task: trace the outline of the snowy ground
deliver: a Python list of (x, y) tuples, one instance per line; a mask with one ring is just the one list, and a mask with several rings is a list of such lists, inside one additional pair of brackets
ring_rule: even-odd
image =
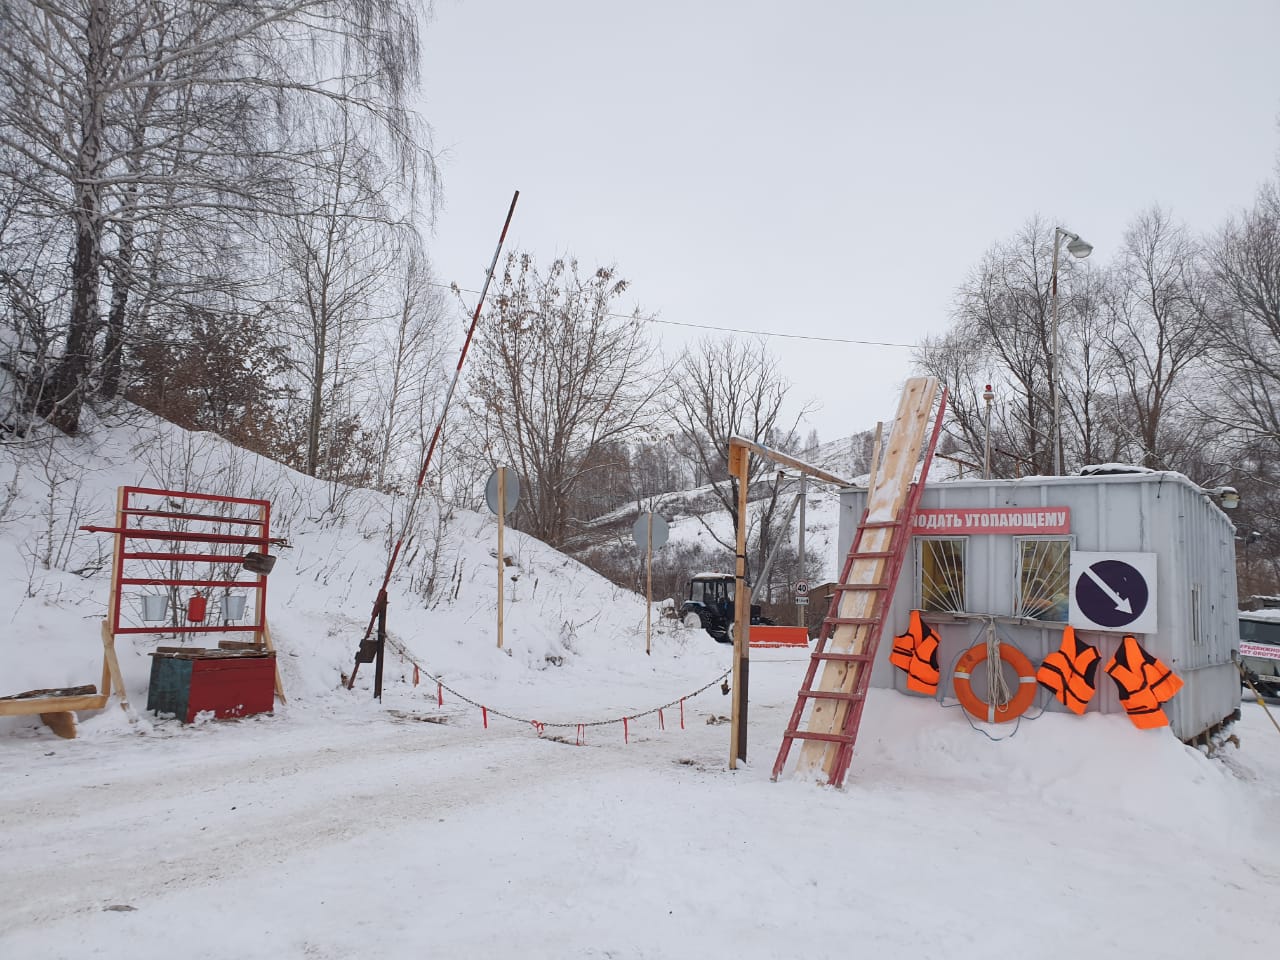
[[(422, 550), (392, 587), (392, 629), (424, 666), (459, 692), (494, 711), (486, 729), (479, 709), (448, 693), (437, 707), (435, 683), (393, 656), (383, 704), (372, 701), (367, 667), (350, 693), (341, 687), (385, 560), (386, 503), (357, 496), (338, 518), (322, 485), (231, 453), (215, 442), (153, 424), (149, 435), (105, 431), (71, 446), (58, 463), (13, 462), (18, 492), (0, 517), (0, 608), (13, 611), (0, 640), (0, 692), (96, 681), (106, 585), (94, 536), (68, 533), (77, 523), (109, 521), (117, 482), (176, 483), (156, 451), (180, 443), (189, 487), (235, 474), (235, 489), (275, 500), (280, 532), (291, 539), (271, 577), (270, 614), (289, 700), (268, 717), (187, 725), (143, 712), (154, 635), (120, 639), (120, 654), (136, 721), (115, 705), (82, 719), (79, 740), (60, 740), (33, 718), (0, 719), (0, 958), (564, 957), (685, 958), (1093, 956), (1262, 957), (1275, 951), (1280, 864), (1280, 736), (1257, 705), (1245, 702), (1235, 744), (1208, 758), (1161, 731), (1136, 731), (1123, 716), (1044, 714), (997, 743), (973, 728), (958, 709), (873, 689), (845, 790), (768, 777), (805, 663), (793, 652), (755, 651), (751, 668), (750, 762), (729, 772), (728, 701), (715, 681), (729, 667), (729, 648), (655, 619), (652, 656), (644, 654), (644, 604), (542, 544), (508, 533), (507, 649), (495, 646), (492, 518), (459, 513), (440, 530), (442, 592), (424, 598)], [(502, 719), (496, 711), (549, 724), (601, 721), (578, 747), (575, 729)], [(662, 731), (654, 713), (623, 726), (617, 719), (665, 705)]]
[[(1245, 704), (1240, 747), (1211, 760), (1160, 732), (1137, 732), (1121, 717), (1045, 715), (998, 744), (973, 731), (957, 710), (874, 690), (849, 783), (843, 791), (767, 778), (801, 665), (785, 654), (757, 652), (753, 664), (750, 764), (727, 771), (728, 726), (706, 722), (728, 708), (717, 686), (686, 705), (686, 730), (637, 722), (625, 746), (618, 726), (591, 729), (586, 747), (539, 737), (525, 726), (494, 719), (486, 730), (477, 711), (398, 688), (380, 708), (356, 692), (319, 705), (289, 705), (274, 717), (185, 727), (163, 720), (141, 737), (114, 711), (84, 725), (82, 739), (64, 742), (36, 732), (0, 741), (0, 842), (7, 868), (0, 875), (0, 955), (16, 957), (302, 957), (836, 957), (861, 948), (878, 957), (1101, 956), (1264, 956), (1274, 948), (1280, 873), (1280, 737), (1254, 704)], [(679, 690), (679, 670), (638, 670), (606, 690), (549, 691), (555, 700), (598, 710), (630, 686), (635, 707)], [(532, 710), (533, 691), (508, 692)], [(446, 716), (447, 724), (423, 722), (411, 716)]]

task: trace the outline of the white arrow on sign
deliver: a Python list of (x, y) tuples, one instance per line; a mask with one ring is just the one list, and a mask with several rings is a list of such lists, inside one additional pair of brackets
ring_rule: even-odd
[(1132, 610), (1129, 600), (1121, 597), (1111, 586), (1094, 571), (1093, 566), (1088, 566), (1084, 571), (1090, 578), (1112, 601), (1115, 605), (1116, 609), (1126, 614), (1131, 614)]

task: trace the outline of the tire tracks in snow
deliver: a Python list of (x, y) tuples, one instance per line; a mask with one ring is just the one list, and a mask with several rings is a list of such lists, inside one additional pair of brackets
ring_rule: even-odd
[(528, 786), (528, 767), (536, 765), (542, 786), (624, 768), (667, 768), (678, 757), (698, 753), (701, 737), (634, 738), (629, 748), (576, 748), (532, 736), (526, 731), (426, 725), (412, 721), (348, 724), (310, 723), (253, 733), (262, 751), (253, 754), (229, 731), (220, 731), (210, 751), (164, 748), (178, 741), (141, 738), (95, 744), (101, 752), (122, 751), (110, 765), (110, 782), (102, 782), (102, 765), (86, 764), (98, 774), (83, 780), (73, 760), (48, 775), (66, 775), (66, 788), (52, 792), (44, 775), (0, 791), (0, 844), (7, 862), (25, 865), (23, 871), (0, 871), (0, 928), (14, 931), (119, 904), (140, 905), (177, 891), (220, 884), (316, 850), (447, 815), (454, 810), (497, 804)]

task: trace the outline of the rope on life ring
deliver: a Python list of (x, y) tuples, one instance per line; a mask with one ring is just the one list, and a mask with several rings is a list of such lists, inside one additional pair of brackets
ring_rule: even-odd
[[(977, 719), (991, 723), (1001, 723), (1011, 721), (1021, 716), (1034, 702), (1037, 691), (1035, 668), (1027, 657), (1012, 644), (998, 644), (998, 653), (1000, 660), (1010, 665), (1018, 675), (1018, 690), (1007, 702), (1001, 703), (997, 697), (990, 702), (984, 701), (975, 694), (970, 683), (973, 669), (989, 657), (989, 643), (981, 642), (968, 649), (957, 663), (953, 673), (953, 684), (956, 696), (968, 713)], [(994, 668), (988, 663), (988, 671)]]

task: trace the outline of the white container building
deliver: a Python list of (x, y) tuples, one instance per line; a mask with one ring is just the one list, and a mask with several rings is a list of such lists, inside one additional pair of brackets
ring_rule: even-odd
[[(1127, 633), (1179, 675), (1186, 685), (1163, 707), (1175, 736), (1188, 741), (1239, 715), (1241, 681), (1232, 656), (1239, 646), (1233, 525), (1211, 494), (1178, 473), (1146, 471), (1063, 477), (928, 482), (914, 532), (888, 612), (870, 683), (906, 692), (905, 675), (888, 662), (893, 636), (907, 631), (910, 612), (916, 608), (939, 635), (940, 693), (954, 697), (951, 672), (961, 653), (984, 640), (992, 623), (1001, 642), (1014, 644), (1036, 667), (1061, 644), (1064, 625), (1069, 621), (1080, 638), (1098, 647), (1102, 657), (1089, 710), (1123, 714), (1116, 683), (1102, 671)], [(866, 489), (848, 488), (841, 493), (840, 556), (845, 557), (866, 504)], [(1046, 690), (1040, 689), (1031, 714), (1041, 705), (1066, 712)], [(985, 688), (985, 678), (974, 672), (974, 689)]]

